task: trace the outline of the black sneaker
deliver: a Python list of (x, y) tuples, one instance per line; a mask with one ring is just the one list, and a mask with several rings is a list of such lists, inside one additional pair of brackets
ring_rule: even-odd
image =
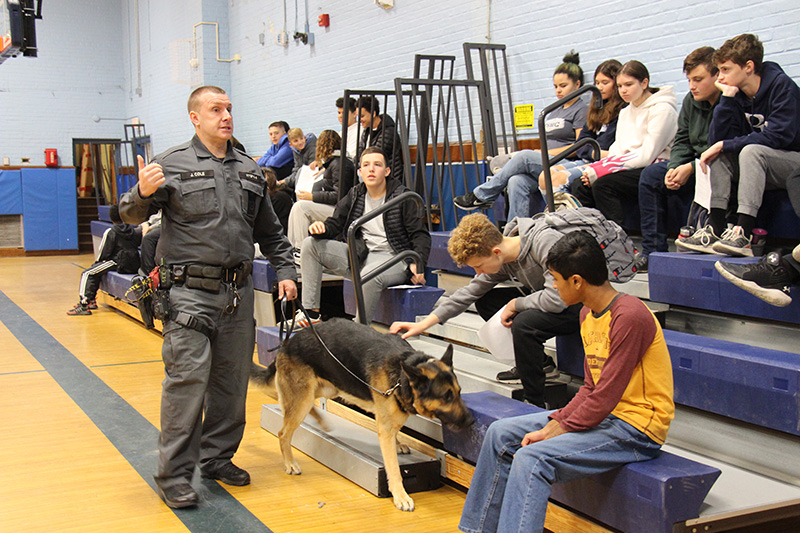
[(469, 211), (479, 209), (484, 209), (492, 207), (493, 203), (491, 202), (486, 202), (477, 198), (475, 194), (471, 191), (464, 195), (455, 197), (453, 202), (458, 208)]
[(98, 306), (96, 300), (90, 300), (87, 305), (87, 308), (90, 310), (97, 310), (98, 308)]
[(648, 273), (649, 256), (642, 253), (636, 255), (634, 263), (635, 271), (638, 273)]
[(792, 301), (790, 294), (791, 276), (787, 266), (782, 262), (780, 252), (771, 252), (765, 256), (757, 263), (738, 264), (719, 261), (715, 263), (716, 270), (726, 279), (738, 287), (752, 294), (773, 306), (784, 307), (790, 305)]
[(557, 368), (555, 363), (551, 357), (548, 357), (543, 369), (545, 373), (546, 380), (552, 379), (556, 378), (560, 376), (560, 372)]
[(231, 462), (227, 462), (220, 467), (211, 469), (203, 470), (201, 474), (203, 478), (218, 480), (226, 484), (236, 486), (244, 486), (250, 484), (250, 476), (248, 472), (238, 467)]
[(521, 380), (518, 368), (514, 367), (506, 371), (499, 372), (496, 377), (496, 381), (504, 383), (517, 384), (521, 383)]
[(67, 311), (67, 315), (72, 316), (79, 316), (89, 315), (93, 314), (85, 304), (77, 303), (71, 310)]

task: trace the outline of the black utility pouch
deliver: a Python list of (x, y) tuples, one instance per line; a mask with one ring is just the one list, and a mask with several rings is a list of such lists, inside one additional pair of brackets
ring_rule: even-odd
[(213, 278), (193, 277), (187, 275), (185, 285), (187, 288), (198, 289), (214, 293), (219, 293), (221, 285), (221, 280), (218, 278)]

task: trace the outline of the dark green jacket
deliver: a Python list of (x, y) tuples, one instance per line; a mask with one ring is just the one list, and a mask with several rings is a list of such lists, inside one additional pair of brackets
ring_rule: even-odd
[(671, 151), (668, 168), (672, 169), (691, 161), (694, 172), (694, 162), (709, 146), (707, 141), (709, 128), (713, 115), (714, 106), (706, 101), (696, 101), (690, 92), (684, 98), (678, 120), (678, 130)]

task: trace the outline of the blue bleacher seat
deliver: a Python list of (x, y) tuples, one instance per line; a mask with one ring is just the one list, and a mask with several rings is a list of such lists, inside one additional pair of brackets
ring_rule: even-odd
[(102, 238), (106, 230), (110, 229), (114, 225), (110, 222), (96, 220), (90, 222), (90, 231), (93, 236)]
[(132, 274), (121, 274), (115, 271), (111, 271), (106, 273), (101, 280), (100, 289), (111, 295), (120, 299), (125, 300), (125, 294), (131, 286)]
[(98, 216), (99, 220), (111, 223), (110, 214), (110, 205), (98, 205)]
[(277, 282), (277, 274), (274, 268), (268, 260), (257, 260), (259, 259), (253, 261), (253, 271), (252, 273), (254, 289), (265, 292), (272, 292), (273, 288)]
[(673, 331), (664, 331), (672, 361), (676, 402), (751, 423), (800, 436), (800, 355)]
[(275, 360), (277, 353), (277, 348), (280, 344), (279, 337), (279, 327), (274, 326), (268, 327), (259, 327), (256, 331), (256, 339), (259, 363), (264, 366), (269, 366)]
[(581, 378), (584, 378), (584, 353), (582, 339), (579, 333), (573, 333), (572, 335), (556, 336), (557, 364), (559, 371)]
[(743, 316), (800, 324), (800, 289), (793, 287), (791, 293), (794, 301), (790, 306), (781, 308), (770, 305), (734, 285), (721, 277), (714, 267), (714, 263), (718, 260), (737, 262), (756, 262), (755, 258), (736, 258), (704, 254), (676, 253), (652, 253), (649, 260), (649, 300), (680, 306), (715, 311)]
[(782, 189), (766, 190), (763, 196), (762, 205), (759, 211), (755, 226), (767, 230), (768, 234), (768, 238), (789, 239), (795, 241), (800, 240), (800, 221), (792, 206), (786, 191)]
[[(430, 314), (436, 302), (444, 292), (444, 289), (423, 285), (410, 288), (397, 289), (391, 288), (383, 290), (379, 302), (372, 320), (379, 323), (388, 325), (396, 321), (416, 322), (416, 317)], [(355, 315), (357, 311), (353, 283), (349, 278), (345, 278), (343, 288), (345, 310), (348, 314)]]
[(474, 269), (466, 266), (458, 267), (449, 254), (447, 250), (447, 246), (450, 235), (450, 231), (435, 231), (431, 233), (431, 249), (428, 260), (427, 267), (434, 269), (439, 269), (454, 273), (458, 273), (470, 276), (475, 274)]
[[(630, 533), (672, 533), (674, 524), (698, 517), (703, 500), (720, 474), (721, 470), (663, 451), (656, 459), (626, 465), (605, 473), (566, 483), (558, 483), (553, 486), (551, 499), (614, 528)], [(487, 391), (461, 395), (477, 421), (471, 428), (457, 432), (443, 428), (443, 446), (448, 453), (456, 454), (475, 464), (488, 426), (497, 419), (537, 412), (542, 409)]]

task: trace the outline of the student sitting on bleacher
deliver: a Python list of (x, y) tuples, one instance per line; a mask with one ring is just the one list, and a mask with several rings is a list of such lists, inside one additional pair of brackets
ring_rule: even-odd
[(643, 168), (657, 161), (666, 160), (670, 157), (670, 150), (677, 128), (677, 104), (672, 86), (658, 88), (650, 86), (649, 72), (641, 62), (633, 60), (626, 63), (619, 72), (617, 80), (620, 95), (629, 105), (620, 111), (615, 141), (609, 149), (609, 154), (599, 161), (586, 166), (580, 183), (575, 182), (571, 190), (583, 206), (597, 207), (606, 218), (622, 226), (624, 222), (623, 198), (638, 200), (638, 182)]
[(66, 313), (71, 316), (84, 315), (92, 315), (91, 309), (97, 309), (96, 296), (102, 276), (109, 271), (116, 271), (126, 274), (133, 274), (137, 272), (140, 265), (139, 248), (142, 238), (142, 231), (140, 227), (123, 223), (120, 217), (117, 204), (110, 206), (109, 215), (111, 220), (115, 225), (104, 233), (96, 260), (88, 269), (84, 270), (81, 276), (79, 290), (79, 303)]
[(379, 147), (386, 157), (387, 165), (391, 169), (394, 179), (403, 181), (403, 158), (401, 148), (401, 140), (392, 117), (387, 114), (387, 110), (384, 110), (384, 114), (380, 114), (380, 105), (378, 99), (372, 96), (363, 96), (358, 100), (359, 116), (362, 128), (362, 136), (359, 142), (359, 153), (363, 153), (364, 149), (368, 147)]
[[(355, 186), (338, 202), (332, 215), (325, 220), (312, 223), (309, 228), (310, 236), (303, 241), (301, 251), (302, 302), (309, 315), (307, 318), (299, 308), (295, 317), (295, 326), (305, 327), (320, 321), (321, 289), (323, 271), (330, 271), (343, 276), (352, 276), (347, 243), (347, 233), (352, 222), (408, 190), (399, 179), (388, 179), (391, 170), (386, 164), (386, 157), (379, 147), (369, 147), (362, 152), (360, 169), (363, 182)], [(423, 214), (415, 203), (409, 201), (398, 205), (365, 223), (360, 230), (356, 245), (362, 273), (367, 273), (395, 255), (407, 250), (415, 250), (426, 263), (432, 242)], [(409, 282), (416, 284), (424, 284), (424, 270), (418, 271), (415, 262), (399, 262), (363, 285), (366, 324), (370, 322), (378, 305), (381, 291), (385, 288)]]
[(157, 258), (156, 260), (158, 242), (161, 234), (161, 210), (152, 216), (140, 225), (142, 233), (140, 252), (140, 261), (139, 274), (143, 276), (147, 276), (153, 271), (157, 264)]
[(287, 133), (287, 137), (292, 150), (294, 164), (290, 174), (283, 180), (279, 181), (279, 185), (283, 185), (292, 192), (295, 188), (296, 181), (301, 168), (305, 165), (311, 165), (315, 160), (317, 137), (312, 133), (305, 135), (301, 128), (292, 128)]
[(342, 157), (340, 152), (341, 138), (338, 133), (332, 130), (325, 130), (321, 133), (316, 146), (316, 168), (323, 173), (323, 178), (313, 184), (313, 191), (296, 191), (297, 202), (293, 205), (289, 217), (288, 238), (298, 255), (303, 240), (308, 236), (308, 229), (311, 223), (324, 220), (333, 214), (335, 206), (341, 196), (346, 196), (353, 184), (355, 173), (354, 164), (346, 157)]
[[(725, 42), (715, 53), (713, 59), (719, 70), (717, 86), (723, 91), (711, 122), (708, 139), (712, 146), (700, 156), (701, 167), (708, 165), (711, 190), (709, 225), (698, 230), (692, 237), (677, 241), (680, 250), (741, 256), (752, 256), (751, 244), (752, 233), (765, 188), (786, 189), (794, 206), (800, 206), (800, 177), (794, 171), (800, 167), (800, 88), (775, 62), (763, 62), (763, 45), (754, 34), (743, 34)], [(732, 181), (738, 181), (738, 224), (727, 230), (726, 213), (729, 205)]]
[(595, 239), (586, 232), (576, 231), (565, 236), (552, 246), (546, 263), (565, 305), (584, 305), (581, 314), (581, 334), (586, 355), (584, 362), (585, 382), (571, 402), (563, 409), (497, 420), (487, 430), (463, 509), (459, 529), (469, 533), (504, 531), (542, 532), (552, 485), (607, 471), (624, 464), (656, 458), (665, 439), (674, 411), (671, 361), (660, 325), (648, 308), (636, 297), (616, 292), (609, 282), (604, 253)]
[(649, 254), (653, 252), (667, 252), (667, 203), (669, 195), (677, 195), (684, 204), (690, 204), (694, 196), (695, 182), (695, 161), (708, 147), (708, 133), (714, 108), (719, 100), (720, 92), (716, 85), (718, 70), (713, 61), (714, 48), (706, 46), (696, 49), (686, 57), (682, 68), (689, 82), (690, 93), (684, 98), (678, 120), (678, 128), (668, 161), (662, 161), (649, 166), (642, 171), (639, 183), (639, 203), (641, 216), (642, 250), (637, 259), (637, 271), (647, 273)]
[[(489, 180), (463, 195), (453, 198), (454, 205), (465, 210), (485, 209), (491, 207), (492, 203), (507, 189), (509, 206), (508, 220), (518, 217), (530, 217), (530, 201), (532, 194), (537, 191), (538, 176), (542, 171), (542, 153), (537, 150), (523, 150), (518, 152)], [(579, 98), (575, 98), (547, 115), (544, 134), (547, 139), (549, 155), (557, 155), (575, 142), (586, 122), (587, 104)], [(561, 99), (578, 89), (583, 84), (584, 74), (579, 64), (579, 55), (571, 50), (556, 69), (553, 76), (553, 82), (557, 99)]]
[(291, 172), (294, 166), (293, 153), (288, 138), (287, 134), (289, 127), (288, 123), (284, 121), (277, 121), (270, 124), (268, 130), (270, 140), (272, 144), (265, 154), (257, 160), (257, 164), (263, 168), (271, 168), (275, 171), (277, 179), (281, 180), (287, 177)]
[[(596, 94), (592, 93), (592, 99), (587, 111), (586, 124), (581, 130), (576, 142), (584, 138), (593, 139), (597, 141), (601, 149), (600, 157), (608, 156), (608, 150), (615, 140), (618, 117), (620, 111), (626, 104), (619, 95), (616, 83), (616, 77), (622, 67), (621, 63), (615, 59), (610, 59), (600, 64), (596, 69), (594, 75), (595, 86), (600, 90), (602, 99), (602, 106), (599, 110), (596, 106)], [(573, 161), (563, 162), (551, 168), (551, 174), (552, 186), (555, 194), (569, 192), (571, 183), (582, 176), (583, 172), (582, 166), (595, 161), (592, 147), (587, 145), (580, 149), (576, 154), (580, 159)], [(543, 171), (539, 176), (539, 191), (545, 191), (545, 179)]]
[[(278, 185), (276, 174), (272, 168), (266, 167), (262, 169), (264, 177), (267, 183), (267, 189), (273, 209), (280, 222), (284, 235), (288, 235), (288, 222), (293, 203), (291, 195)], [(256, 257), (264, 259), (264, 256), (259, 257), (258, 243), (256, 243), (257, 251)]]
[(344, 98), (341, 97), (336, 100), (337, 114), (339, 123), (343, 125), (343, 120), (347, 117), (347, 122), (346, 155), (351, 161), (355, 161), (357, 153), (359, 140), (358, 135), (359, 127), (356, 110), (356, 101), (353, 97), (348, 98), (346, 111), (344, 108), (345, 104)]

